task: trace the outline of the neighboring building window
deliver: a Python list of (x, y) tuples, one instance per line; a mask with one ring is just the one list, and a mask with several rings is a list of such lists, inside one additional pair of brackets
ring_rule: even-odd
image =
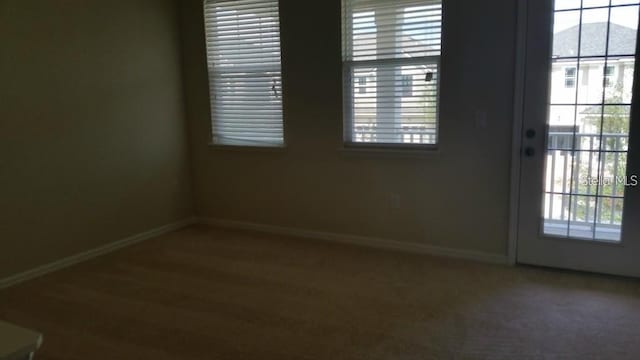
[(604, 83), (605, 87), (612, 87), (615, 83), (614, 79), (615, 71), (615, 67), (613, 66), (605, 66), (604, 69)]
[(284, 139), (282, 104), (281, 62), (278, 0), (239, 0), (235, 1), (213, 0), (204, 0), (205, 23), (212, 123), (213, 144), (247, 146), (284, 146)]
[(367, 90), (366, 85), (367, 87), (367, 78), (364, 76), (359, 76), (358, 79), (357, 83), (358, 85), (358, 93), (361, 94), (366, 94)]
[(565, 88), (573, 88), (576, 86), (577, 70), (575, 67), (568, 67), (570, 68), (565, 68)]
[[(363, 143), (435, 145), (437, 141), (438, 116), (439, 78), (441, 48), (442, 2), (438, 0), (342, 0), (343, 50), (345, 118), (345, 142), (350, 143)], [(361, 93), (360, 78), (368, 73), (367, 96), (356, 97)]]
[(403, 75), (402, 78), (402, 96), (405, 97), (410, 97), (412, 96), (413, 76), (411, 75)]

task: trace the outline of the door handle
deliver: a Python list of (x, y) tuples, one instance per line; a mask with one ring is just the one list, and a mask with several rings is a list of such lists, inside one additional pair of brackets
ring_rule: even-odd
[(531, 139), (535, 138), (536, 134), (536, 133), (535, 129), (528, 129), (525, 134), (526, 138)]

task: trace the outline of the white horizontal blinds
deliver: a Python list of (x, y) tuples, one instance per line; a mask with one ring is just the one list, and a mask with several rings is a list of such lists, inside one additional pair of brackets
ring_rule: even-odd
[(280, 146), (284, 145), (282, 105), (281, 64), (278, 0), (205, 0), (204, 7), (212, 117), (213, 140), (215, 144), (254, 146)]
[(345, 68), (345, 109), (348, 142), (407, 144), (437, 144), (437, 136), (439, 67), (441, 50), (442, 1), (425, 0), (343, 0), (343, 60)]

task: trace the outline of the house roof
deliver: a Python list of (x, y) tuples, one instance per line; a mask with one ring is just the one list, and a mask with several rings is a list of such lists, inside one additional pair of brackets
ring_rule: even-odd
[[(607, 31), (607, 22), (600, 22), (598, 23), (586, 23), (582, 24), (581, 48), (580, 56), (604, 56), (607, 43), (606, 39)], [(609, 34), (609, 47), (608, 51), (609, 55), (631, 55), (635, 54), (635, 50), (637, 31), (634, 29), (612, 23), (610, 23)], [(553, 54), (554, 57), (573, 57), (577, 56), (579, 26), (577, 25), (560, 32), (554, 35)]]

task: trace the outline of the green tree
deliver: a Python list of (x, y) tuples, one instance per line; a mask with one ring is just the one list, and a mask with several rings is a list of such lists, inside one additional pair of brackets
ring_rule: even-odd
[[(595, 135), (599, 136), (594, 143), (599, 146), (594, 150), (601, 150), (597, 155), (596, 164), (601, 182), (597, 188), (580, 181), (578, 192), (585, 194), (605, 196), (598, 199), (597, 216), (604, 222), (620, 223), (622, 214), (622, 201), (613, 199), (608, 197), (622, 195), (624, 190), (624, 184), (617, 183), (617, 178), (626, 175), (627, 159), (625, 150), (628, 144), (628, 136), (630, 117), (630, 105), (621, 105), (624, 101), (622, 85), (618, 84), (607, 96), (604, 106), (593, 106), (586, 109), (582, 112), (584, 124), (597, 130)], [(595, 204), (588, 204), (586, 199), (578, 202), (577, 213), (579, 218), (585, 218), (587, 211)], [(589, 178), (588, 167), (578, 165), (581, 179)]]

